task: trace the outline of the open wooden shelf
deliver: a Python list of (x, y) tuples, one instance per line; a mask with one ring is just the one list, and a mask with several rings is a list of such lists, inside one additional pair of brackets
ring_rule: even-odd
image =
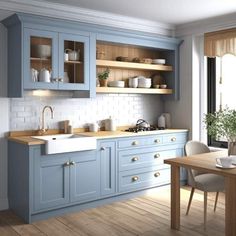
[(30, 60), (33, 61), (43, 61), (47, 62), (51, 61), (51, 58), (41, 58), (31, 57)]
[(102, 67), (108, 67), (130, 69), (147, 70), (167, 71), (172, 71), (172, 66), (166, 65), (146, 64), (142, 63), (124, 62), (119, 61), (103, 60), (96, 60), (96, 65)]
[(126, 88), (108, 87), (96, 87), (96, 93), (124, 93), (141, 94), (172, 94), (172, 89), (165, 89), (145, 88)]

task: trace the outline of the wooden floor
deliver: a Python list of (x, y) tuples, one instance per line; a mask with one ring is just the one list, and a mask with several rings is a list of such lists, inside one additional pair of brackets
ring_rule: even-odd
[(31, 235), (38, 236), (44, 235), (53, 236), (117, 236), (132, 236), (136, 235), (143, 236), (178, 236), (186, 235), (195, 236), (203, 235), (216, 236), (224, 236), (224, 193), (220, 194), (217, 212), (213, 213), (214, 197), (213, 193), (209, 195), (208, 206), (208, 218), (206, 232), (203, 228), (203, 196), (201, 192), (196, 192), (193, 199), (192, 207), (188, 216), (185, 215), (186, 207), (190, 192), (190, 188), (185, 188), (181, 190), (181, 231), (175, 231), (170, 229), (170, 192), (168, 187), (164, 189), (152, 191), (144, 196), (95, 208), (82, 211), (77, 213), (69, 214), (58, 217), (47, 219), (49, 220), (38, 221), (32, 224), (24, 224), (21, 219), (9, 211), (4, 211), (0, 212), (0, 236), (13, 236), (22, 235), (27, 236)]

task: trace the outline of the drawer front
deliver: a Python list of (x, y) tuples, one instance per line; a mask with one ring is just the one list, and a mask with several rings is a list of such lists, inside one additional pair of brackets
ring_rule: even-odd
[(163, 169), (153, 168), (142, 168), (144, 169), (140, 169), (133, 171), (128, 171), (120, 172), (119, 177), (119, 192), (126, 192), (140, 189), (150, 187), (158, 186), (171, 183), (170, 182), (170, 168)]
[(131, 170), (132, 169), (149, 167), (150, 166), (157, 165), (161, 168), (166, 168), (169, 166), (165, 164), (164, 165), (163, 161), (168, 158), (173, 158), (178, 156), (182, 156), (182, 148), (177, 148), (169, 150), (163, 150), (161, 151), (157, 148), (146, 148), (144, 149), (134, 150), (120, 151), (118, 156), (119, 160), (119, 171)]
[(186, 143), (187, 138), (187, 134), (186, 133), (182, 133), (180, 134), (175, 134), (167, 135), (163, 136), (163, 144), (169, 144), (182, 143)]
[(156, 136), (148, 136), (140, 138), (140, 137), (131, 138), (127, 139), (121, 140), (118, 141), (118, 148), (132, 148), (145, 146), (158, 145), (162, 144), (163, 140), (163, 137), (158, 135), (154, 135)]

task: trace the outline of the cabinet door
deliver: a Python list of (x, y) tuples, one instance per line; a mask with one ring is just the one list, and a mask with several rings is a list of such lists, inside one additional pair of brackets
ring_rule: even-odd
[(57, 89), (58, 87), (58, 33), (54, 32), (40, 30), (36, 30), (25, 28), (24, 31), (24, 44), (23, 63), (23, 67), (24, 89)]
[(72, 158), (71, 159), (70, 164), (71, 162), (70, 169), (70, 198), (71, 202), (84, 202), (89, 201), (96, 198), (100, 195), (100, 178), (99, 163), (99, 159), (97, 158), (96, 151), (88, 151), (84, 152), (79, 152)]
[(55, 155), (51, 156), (40, 156), (40, 149), (35, 149), (34, 172), (34, 211), (46, 209), (50, 209), (62, 206), (69, 203), (69, 172), (70, 168), (69, 163), (67, 158)]
[(90, 64), (89, 57), (89, 37), (80, 35), (60, 33), (59, 36), (59, 76), (61, 79), (59, 83), (59, 88), (65, 90), (89, 90), (89, 62)]
[(109, 195), (115, 193), (116, 189), (115, 188), (115, 178), (116, 174), (115, 169), (116, 151), (115, 147), (116, 143), (115, 141), (103, 141), (99, 143), (98, 148), (99, 146), (98, 153), (101, 163), (101, 195)]

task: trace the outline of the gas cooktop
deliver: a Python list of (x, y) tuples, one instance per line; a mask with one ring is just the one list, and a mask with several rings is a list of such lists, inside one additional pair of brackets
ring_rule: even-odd
[(137, 132), (150, 131), (163, 130), (163, 128), (159, 128), (156, 126), (144, 127), (140, 127), (134, 126), (136, 127), (131, 127), (125, 130), (125, 131), (130, 132), (139, 133)]

